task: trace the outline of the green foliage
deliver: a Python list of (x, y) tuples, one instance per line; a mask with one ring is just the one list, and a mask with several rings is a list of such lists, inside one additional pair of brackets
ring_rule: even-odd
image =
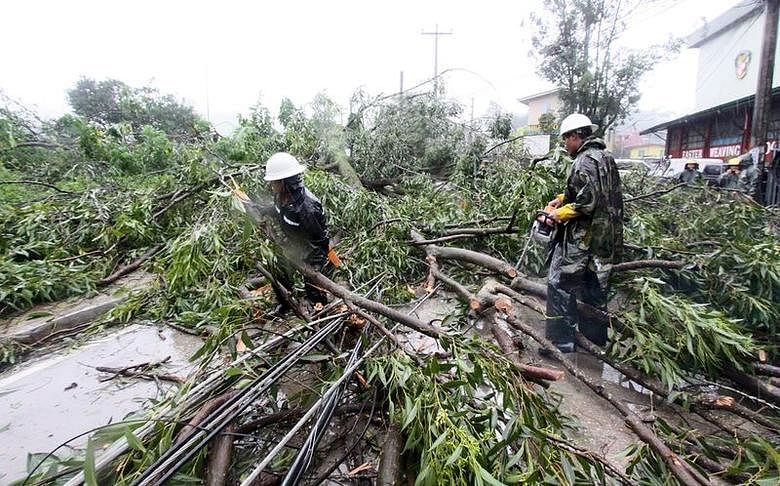
[(464, 136), (462, 127), (451, 120), (463, 110), (458, 105), (438, 99), (431, 94), (421, 94), (400, 97), (389, 101), (362, 106), (359, 110), (351, 115), (348, 127), (352, 161), (356, 170), (367, 179), (376, 179), (425, 173), (445, 175), (452, 171), (458, 154), (462, 149)]
[(544, 5), (546, 16), (533, 16), (539, 33), (533, 37), (532, 42), (538, 61), (538, 74), (560, 88), (559, 96), (563, 104), (562, 115), (578, 112), (589, 116), (593, 122), (600, 125), (600, 134), (630, 113), (640, 99), (639, 84), (642, 77), (655, 66), (657, 62), (679, 49), (680, 41), (671, 41), (665, 45), (649, 46), (640, 50), (622, 49), (616, 41), (625, 30), (627, 21), (642, 2), (635, 0), (583, 0), (574, 2), (565, 0), (545, 0)]
[(538, 123), (539, 127), (539, 131), (544, 134), (548, 134), (557, 138), (559, 127), (557, 119), (554, 113), (550, 112), (547, 112), (539, 116)]
[(557, 447), (561, 443), (566, 443), (562, 418), (540, 394), (525, 386), (517, 368), (492, 345), (478, 340), (457, 337), (442, 342), (454, 358), (445, 361), (429, 356), (421, 367), (399, 352), (373, 359), (367, 364), (369, 382), (387, 389), (391, 419), (400, 425), (406, 438), (405, 450), (419, 461), (416, 485), (540, 484), (544, 483), (573, 484), (577, 481), (590, 483), (605, 481), (605, 472), (600, 464)]
[(494, 119), (490, 121), (489, 130), (490, 136), (495, 139), (502, 140), (506, 140), (509, 138), (511, 131), (511, 123), (512, 119), (511, 114), (503, 113), (497, 113)]
[(194, 111), (192, 107), (178, 101), (171, 95), (161, 95), (157, 89), (148, 87), (133, 88), (118, 80), (110, 79), (99, 81), (89, 78), (81, 78), (72, 89), (68, 91), (68, 100), (75, 113), (101, 126), (108, 126), (119, 123), (129, 123), (134, 131), (140, 131), (147, 125), (178, 139), (193, 140), (208, 130), (208, 126)]
[[(776, 332), (780, 311), (775, 302), (780, 288), (780, 251), (778, 247), (776, 229), (780, 223), (780, 213), (775, 209), (761, 207), (755, 204), (706, 187), (673, 191), (642, 207), (642, 203), (632, 203), (629, 222), (625, 225), (626, 241), (648, 249), (648, 257), (665, 256), (690, 258), (697, 263), (696, 267), (688, 268), (667, 278), (670, 283), (696, 301), (710, 305), (726, 313), (732, 318), (741, 319), (753, 330), (772, 335)], [(640, 192), (644, 177), (623, 181), (630, 192)]]
[[(758, 436), (747, 438), (724, 437), (718, 434), (700, 435), (686, 431), (681, 434), (674, 431), (665, 420), (658, 418), (656, 432), (669, 443), (678, 444), (688, 443), (696, 448), (706, 458), (723, 464), (725, 468), (719, 475), (725, 480), (736, 483), (766, 486), (777, 484), (780, 479), (780, 457), (776, 445)], [(649, 485), (658, 485), (669, 484), (662, 479), (671, 477), (671, 473), (663, 460), (645, 444), (639, 443), (629, 447), (625, 454), (629, 457), (628, 472), (641, 479), (638, 484)], [(680, 445), (677, 453), (689, 461), (692, 467), (697, 468), (695, 461), (697, 454), (693, 454)], [(738, 479), (746, 474), (750, 478), (746, 481)], [(724, 455), (723, 450), (729, 451), (728, 456)]]
[(682, 296), (662, 294), (663, 281), (639, 277), (635, 282), (635, 300), (637, 308), (621, 315), (625, 329), (612, 332), (609, 351), (615, 357), (634, 366), (648, 374), (657, 376), (670, 390), (683, 384), (683, 379), (687, 373), (703, 374), (714, 379), (719, 377), (721, 368), (743, 368), (755, 349), (752, 339), (737, 321), (703, 304), (693, 304)]

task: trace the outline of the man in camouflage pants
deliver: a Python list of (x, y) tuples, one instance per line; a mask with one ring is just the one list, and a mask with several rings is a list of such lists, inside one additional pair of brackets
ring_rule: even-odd
[(599, 345), (606, 345), (607, 331), (605, 325), (581, 318), (577, 309), (577, 299), (602, 309), (606, 308), (610, 272), (622, 249), (623, 239), (623, 201), (618, 170), (611, 154), (606, 151), (604, 142), (592, 135), (597, 127), (584, 114), (571, 114), (562, 121), (560, 131), (566, 150), (574, 159), (566, 184), (565, 192), (548, 204), (552, 211), (544, 221), (555, 226), (552, 237), (547, 302), (546, 337), (563, 352), (574, 352), (575, 333), (578, 328), (589, 339)]

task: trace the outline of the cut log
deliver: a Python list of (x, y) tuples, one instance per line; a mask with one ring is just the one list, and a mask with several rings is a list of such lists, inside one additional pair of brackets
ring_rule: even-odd
[(380, 456), (376, 486), (397, 486), (401, 485), (401, 475), (402, 469), (400, 466), (401, 454), (404, 444), (399, 427), (393, 424), (388, 428), (385, 435)]
[(230, 469), (233, 447), (234, 432), (236, 428), (234, 424), (230, 424), (222, 433), (212, 440), (208, 450), (206, 478), (205, 486), (225, 486)]
[(755, 363), (753, 366), (754, 372), (759, 375), (769, 376), (774, 377), (780, 377), (780, 367), (770, 365), (762, 363)]
[(539, 380), (556, 381), (564, 379), (565, 375), (564, 371), (523, 364), (511, 337), (495, 322), (490, 322), (490, 327), (492, 333), (505, 355), (520, 369), (523, 376), (529, 378), (534, 378)]
[(758, 398), (764, 399), (769, 401), (775, 405), (780, 406), (780, 392), (777, 387), (773, 386), (743, 372), (729, 367), (722, 368), (723, 375), (741, 387), (750, 394), (754, 395)]

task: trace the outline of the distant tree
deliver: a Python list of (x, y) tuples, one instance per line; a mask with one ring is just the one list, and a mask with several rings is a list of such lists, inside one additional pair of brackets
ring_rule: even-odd
[(68, 100), (75, 113), (91, 121), (104, 125), (126, 122), (130, 123), (134, 130), (140, 134), (143, 126), (151, 126), (172, 136), (191, 139), (208, 130), (208, 124), (197, 115), (192, 107), (176, 100), (172, 95), (161, 95), (157, 89), (148, 87), (134, 88), (119, 80), (109, 79), (99, 81), (89, 78), (81, 78), (72, 89), (68, 91)]
[(546, 134), (555, 135), (559, 127), (556, 117), (552, 112), (548, 112), (541, 115), (538, 120), (538, 125), (540, 133)]
[(491, 120), (489, 128), (490, 136), (493, 138), (501, 140), (506, 140), (509, 138), (511, 131), (511, 126), (512, 118), (511, 114), (503, 113), (499, 113)]
[(654, 0), (544, 0), (545, 15), (532, 17), (539, 30), (531, 41), (539, 61), (538, 73), (561, 89), (562, 112), (566, 113), (579, 112), (587, 115), (600, 127), (600, 134), (630, 113), (640, 98), (638, 86), (643, 75), (654, 68), (657, 62), (679, 49), (679, 41), (671, 40), (665, 44), (649, 46), (641, 50), (626, 49), (617, 45), (618, 37), (626, 30), (626, 21), (640, 9), (652, 4)]

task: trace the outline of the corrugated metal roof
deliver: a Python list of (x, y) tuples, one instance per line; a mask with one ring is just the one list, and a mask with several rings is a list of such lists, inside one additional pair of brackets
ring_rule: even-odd
[[(671, 126), (692, 122), (716, 112), (736, 107), (736, 106), (753, 103), (755, 95), (751, 95), (694, 113), (685, 115), (679, 118), (656, 125), (640, 132), (641, 135), (657, 132), (666, 129)], [(780, 87), (773, 88), (771, 95), (773, 103), (777, 103), (776, 98), (780, 96)]]

